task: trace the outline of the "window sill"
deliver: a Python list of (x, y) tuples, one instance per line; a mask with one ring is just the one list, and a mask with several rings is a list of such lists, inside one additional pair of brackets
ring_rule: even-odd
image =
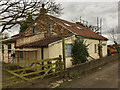
[(64, 56), (67, 58), (72, 57), (70, 56)]

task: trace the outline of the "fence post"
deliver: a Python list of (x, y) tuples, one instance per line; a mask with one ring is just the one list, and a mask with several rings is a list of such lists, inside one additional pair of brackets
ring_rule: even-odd
[(3, 59), (2, 57), (2, 61), (4, 64), (4, 53), (3, 51), (2, 55)]
[[(37, 62), (37, 51), (35, 51), (35, 59)], [(35, 63), (35, 66), (37, 66), (37, 63)], [(37, 71), (37, 68), (34, 69)]]
[(9, 62), (9, 51), (8, 53), (8, 64)]
[(17, 67), (19, 70), (19, 52), (18, 50), (17, 59), (18, 67)]
[[(26, 52), (24, 50), (25, 60), (25, 64), (26, 62)], [(26, 68), (26, 63), (25, 66)]]
[(66, 69), (66, 65), (65, 54), (65, 38), (63, 36), (62, 40), (62, 44), (63, 52), (63, 56), (64, 68), (64, 78), (65, 76)]
[(60, 78), (62, 78), (63, 69), (62, 66), (62, 57), (63, 56), (59, 55), (59, 61), (60, 73)]

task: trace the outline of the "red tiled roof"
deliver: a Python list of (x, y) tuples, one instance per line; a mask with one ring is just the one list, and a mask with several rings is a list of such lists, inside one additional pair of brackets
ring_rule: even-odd
[[(79, 24), (69, 22), (65, 20), (60, 19), (49, 15), (48, 16), (52, 18), (56, 21), (58, 22), (56, 23), (58, 23), (62, 26), (70, 30), (74, 33), (81, 36), (86, 37), (98, 39), (100, 39), (109, 40), (107, 38), (102, 36), (103, 35), (100, 35), (85, 27), (81, 25), (80, 26), (80, 22)], [(78, 28), (77, 29), (77, 27), (78, 27)], [(79, 29), (80, 28), (82, 29)]]
[[(107, 38), (103, 37), (103, 36), (98, 34), (87, 28), (79, 24), (74, 23), (66, 21), (67, 20), (63, 20), (49, 15), (46, 15), (50, 18), (51, 18), (60, 25), (68, 30), (73, 33), (77, 35), (79, 35), (85, 37), (96, 39), (100, 39), (109, 40)], [(51, 38), (46, 38), (45, 37), (42, 42), (38, 42), (33, 45), (32, 43), (31, 46), (34, 45), (32, 46), (37, 46), (37, 44), (40, 44), (38, 46), (40, 46), (41, 43), (41, 46), (44, 46), (50, 43), (60, 39), (61, 38), (53, 38), (55, 39)], [(20, 36), (20, 37), (7, 40), (4, 42), (15, 42), (16, 40), (16, 39), (25, 37), (29, 37), (33, 35), (29, 35), (27, 36)], [(16, 35), (12, 36), (15, 37), (20, 35), (22, 34), (18, 34)], [(23, 45), (26, 47), (28, 46)], [(54, 40), (49, 40), (52, 39)], [(26, 45), (28, 45), (27, 43)], [(44, 40), (45, 39), (45, 42)]]
[(68, 37), (72, 36), (73, 35), (62, 36), (64, 35), (60, 35), (58, 36), (52, 36), (41, 39), (36, 41), (25, 44), (18, 46), (15, 47), (17, 48), (21, 48), (19, 47), (27, 48), (34, 47), (32, 48), (37, 47), (47, 47), (48, 45), (49, 44), (54, 42), (57, 41), (61, 40), (64, 36), (65, 38)]

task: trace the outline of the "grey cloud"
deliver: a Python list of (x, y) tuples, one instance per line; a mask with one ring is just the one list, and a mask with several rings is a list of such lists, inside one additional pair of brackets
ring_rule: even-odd
[(110, 30), (110, 28), (113, 28), (117, 26), (118, 24), (118, 3), (116, 2), (63, 2), (64, 11), (63, 9), (64, 14), (60, 17), (69, 21), (74, 20), (75, 20), (77, 17), (79, 22), (79, 17), (82, 16), (82, 19), (86, 20), (90, 23), (88, 24), (96, 25), (96, 17), (98, 17), (102, 18), (103, 22), (102, 23), (102, 30), (103, 34), (108, 33), (108, 30)]
[(119, 35), (118, 33), (117, 40), (120, 45), (120, 34)]
[[(87, 3), (83, 2), (85, 3), (81, 2), (83, 3), (73, 2), (72, 3), (66, 2), (68, 3), (63, 3), (64, 11), (64, 15), (60, 16), (63, 17), (68, 17), (65, 19), (70, 20), (72, 17), (72, 19), (79, 18), (79, 16), (82, 16), (84, 20), (85, 19), (89, 21), (93, 23), (91, 24), (94, 24), (96, 20), (97, 15), (99, 17), (105, 18), (104, 17), (106, 18), (107, 17), (113, 17), (111, 18), (116, 19), (116, 16), (115, 18), (114, 14), (118, 15), (116, 14), (117, 10), (116, 11), (117, 7), (115, 2), (113, 6), (112, 3), (91, 3), (93, 2), (88, 3), (87, 1)], [(108, 7), (105, 7), (106, 6)]]

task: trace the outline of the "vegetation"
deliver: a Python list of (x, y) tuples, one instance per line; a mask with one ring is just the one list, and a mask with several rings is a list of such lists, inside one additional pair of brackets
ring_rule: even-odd
[(119, 29), (118, 27), (114, 27), (116, 28), (112, 28), (108, 31), (110, 39), (114, 42), (115, 46), (116, 49), (118, 54), (120, 53), (119, 51), (118, 44), (118, 35), (119, 31), (118, 33)]
[(79, 38), (78, 38), (73, 42), (72, 47), (72, 52), (71, 50), (72, 54), (72, 59), (73, 57), (72, 61), (73, 65), (74, 65), (86, 62), (87, 60), (87, 56), (88, 58), (89, 54), (87, 50), (88, 45), (85, 45), (84, 40), (83, 40)]
[(110, 56), (111, 54), (109, 49), (107, 49), (107, 55)]
[(32, 17), (33, 16), (29, 16), (26, 20), (27, 21), (22, 22), (20, 25), (20, 31), (19, 32), (21, 33), (25, 31), (30, 25), (34, 20)]

